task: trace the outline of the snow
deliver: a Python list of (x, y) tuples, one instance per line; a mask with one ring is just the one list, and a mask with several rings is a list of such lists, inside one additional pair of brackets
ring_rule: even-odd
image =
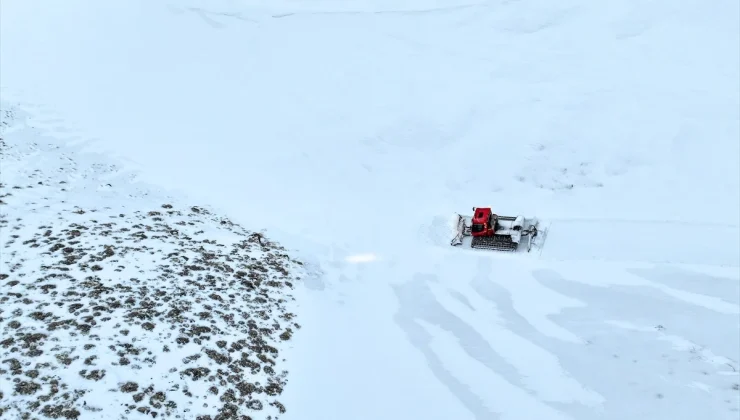
[[(287, 410), (282, 420), (387, 419), (736, 419), (740, 408), (740, 58), (740, 7), (737, 2), (657, 1), (590, 2), (421, 0), (399, 2), (315, 0), (64, 1), (3, 0), (0, 17), (0, 68), (3, 108), (14, 107), (28, 114), (27, 123), (89, 162), (112, 162), (110, 185), (152, 185), (151, 196), (184, 195), (252, 231), (263, 231), (303, 264), (308, 273), (294, 291), (299, 329), (284, 350), (288, 382), (279, 398)], [(497, 214), (535, 216), (549, 229), (541, 253), (501, 254), (450, 247), (455, 213), (467, 214), (472, 206), (491, 206)], [(100, 206), (106, 183), (77, 176), (77, 194), (57, 197), (79, 207)], [(27, 164), (2, 158), (3, 179)]]
[(641, 220), (636, 221), (616, 220), (553, 220), (548, 230), (547, 240), (558, 245), (553, 247), (546, 244), (542, 252), (543, 258), (554, 259), (589, 259), (661, 263), (698, 264), (725, 266), (737, 266), (740, 247), (736, 238), (740, 238), (740, 230), (737, 225), (713, 223), (691, 222), (676, 222)]

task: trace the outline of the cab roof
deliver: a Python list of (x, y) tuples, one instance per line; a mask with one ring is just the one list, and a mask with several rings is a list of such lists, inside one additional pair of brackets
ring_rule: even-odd
[(473, 223), (485, 223), (488, 219), (490, 216), (492, 212), (491, 208), (476, 208), (472, 219)]

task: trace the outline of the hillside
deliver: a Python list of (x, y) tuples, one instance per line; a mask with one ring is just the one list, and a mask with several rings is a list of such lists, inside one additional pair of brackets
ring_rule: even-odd
[[(740, 4), (729, 1), (674, 0), (603, 2), (584, 1), (339, 0), (134, 0), (42, 2), (38, 0), (3, 0), (0, 18), (0, 69), (3, 99), (29, 115), (29, 121), (60, 143), (117, 163), (142, 181), (223, 215), (250, 232), (264, 232), (307, 272), (293, 291), (296, 318), (302, 327), (283, 351), (289, 379), (278, 399), (287, 409), (280, 420), (408, 419), (453, 420), (736, 419), (740, 408), (740, 62)], [(475, 206), (491, 206), (497, 214), (538, 217), (549, 230), (543, 248), (529, 254), (505, 255), (449, 247), (453, 217)], [(144, 220), (170, 202), (162, 198), (135, 209)], [(71, 208), (99, 208), (93, 195), (66, 199)], [(173, 207), (183, 218), (190, 214), (190, 204)]]
[(3, 102), (1, 127), (0, 242), (2, 249), (0, 269), (0, 414), (5, 418), (97, 418), (174, 417), (227, 419), (256, 412), (277, 417), (286, 409), (278, 400), (288, 376), (281, 353), (299, 326), (293, 312), (292, 290), (300, 281), (301, 263), (290, 258), (282, 247), (198, 206), (184, 206), (156, 189), (147, 189), (105, 157), (84, 154), (26, 123), (28, 115)]

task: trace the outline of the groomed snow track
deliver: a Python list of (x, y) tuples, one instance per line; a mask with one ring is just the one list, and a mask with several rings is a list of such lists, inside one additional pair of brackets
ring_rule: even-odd
[[(548, 219), (537, 221), (538, 232), (532, 241), (532, 256), (545, 260), (567, 261), (572, 260), (625, 261), (654, 263), (729, 266), (734, 267), (740, 266), (740, 227), (730, 224), (695, 221), (688, 222), (660, 220), (586, 219)], [(487, 248), (485, 243), (473, 245), (474, 238), (467, 231), (464, 236), (459, 229), (461, 223), (466, 223), (465, 217), (456, 214), (451, 222), (454, 236), (450, 244), (462, 250), (497, 254), (485, 251), (492, 250), (514, 253), (527, 252), (529, 244), (522, 237), (522, 244), (513, 251), (504, 244), (501, 249)], [(687, 231), (700, 232), (708, 239), (699, 249), (695, 246), (696, 235), (687, 235)]]

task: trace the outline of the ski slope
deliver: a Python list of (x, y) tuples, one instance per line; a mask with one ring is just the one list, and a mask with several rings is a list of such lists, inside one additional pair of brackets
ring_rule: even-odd
[[(33, 0), (2, 0), (0, 7), (0, 78), (2, 97), (30, 114), (29, 123), (72, 147), (109, 156), (147, 182), (210, 204), (250, 230), (265, 229), (311, 266), (315, 273), (297, 293), (302, 327), (287, 358), (291, 373), (282, 398), (286, 420), (394, 419), (736, 419), (740, 408), (740, 135), (740, 10), (737, 2), (659, 1), (590, 2), (422, 0), (407, 1), (255, 0), (112, 1), (68, 0), (59, 4)], [(498, 214), (535, 216), (551, 223), (542, 252), (519, 255), (484, 253), (449, 247), (452, 215), (490, 204)]]

